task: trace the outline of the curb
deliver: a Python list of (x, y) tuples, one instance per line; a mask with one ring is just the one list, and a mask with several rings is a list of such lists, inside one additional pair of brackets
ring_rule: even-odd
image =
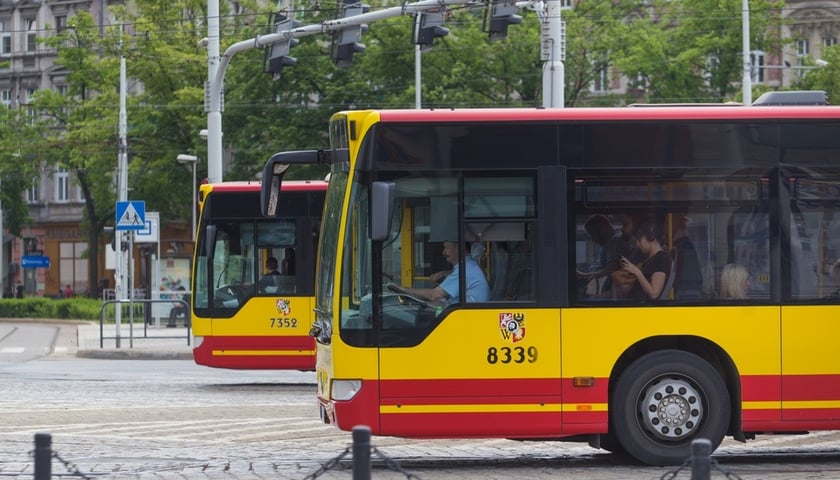
[(86, 349), (76, 351), (76, 357), (80, 358), (99, 359), (128, 360), (193, 360), (193, 354), (189, 352), (161, 351), (154, 351), (139, 349), (122, 349), (118, 350), (110, 349)]

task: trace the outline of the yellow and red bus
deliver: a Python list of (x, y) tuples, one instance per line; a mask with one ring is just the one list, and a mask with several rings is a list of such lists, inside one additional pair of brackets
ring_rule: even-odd
[[(191, 326), (194, 337), (194, 359), (197, 364), (227, 369), (284, 369), (313, 370), (315, 365), (315, 342), (309, 334), (313, 319), (315, 256), (318, 229), (327, 183), (323, 181), (295, 181), (284, 183), (279, 199), (284, 208), (284, 217), (268, 220), (261, 215), (260, 184), (256, 182), (227, 182), (201, 185), (199, 200), (200, 212), (193, 265)], [(278, 262), (278, 275), (267, 275), (266, 263), (272, 257)]]
[[(263, 181), (279, 184), (285, 165), (326, 160), (332, 165), (321, 229), (316, 280), (317, 394), (323, 421), (344, 430), (367, 424), (375, 435), (427, 438), (575, 439), (655, 465), (680, 464), (689, 457), (692, 440), (706, 437), (715, 449), (726, 435), (742, 442), (764, 433), (840, 429), (840, 184), (840, 106), (739, 107), (672, 106), (656, 108), (347, 111), (333, 115), (329, 127), (331, 146), (326, 150), (270, 158)], [(654, 238), (668, 256), (662, 267), (667, 280), (656, 298), (619, 297), (603, 285), (607, 278), (586, 274), (603, 268), (602, 247), (587, 236), (584, 226), (593, 215), (603, 217), (615, 237), (621, 238), (625, 221), (657, 227), (656, 235), (627, 245), (651, 255)], [(467, 287), (468, 263), (479, 264), (489, 285), (490, 296), (469, 303), (458, 297), (441, 307), (407, 293), (400, 287), (433, 288), (431, 274), (446, 267), (440, 242), (448, 240), (466, 245), (455, 267), (461, 292)], [(749, 276), (741, 281), (741, 298), (723, 298), (720, 277), (729, 264), (741, 265)]]

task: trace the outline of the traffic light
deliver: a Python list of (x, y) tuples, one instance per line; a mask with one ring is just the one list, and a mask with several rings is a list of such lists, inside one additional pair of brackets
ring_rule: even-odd
[[(283, 39), (272, 44), (266, 53), (266, 57), (264, 61), (264, 72), (271, 73), (277, 75), (282, 72), (283, 67), (296, 65), (297, 61), (296, 58), (289, 56), (290, 48), (298, 44), (299, 40), (289, 35), (284, 35)], [(293, 29), (299, 27), (301, 23), (281, 13), (278, 13), (274, 15), (274, 33), (288, 33)]]
[[(340, 67), (347, 67), (351, 65), (354, 53), (365, 51), (365, 46), (360, 43), (363, 32), (367, 29), (366, 25), (360, 24), (358, 25), (350, 25), (336, 32), (333, 37), (331, 52), (331, 56), (336, 65)], [(344, 0), (343, 7), (343, 18), (351, 17), (367, 13), (370, 7), (354, 0)]]
[(502, 40), (506, 38), (507, 34), (508, 26), (512, 24), (518, 24), (522, 22), (522, 17), (516, 14), (519, 10), (516, 6), (515, 0), (493, 0), (487, 11), (485, 22), (486, 30), (489, 34), (490, 40)]
[[(118, 236), (123, 234), (121, 231), (115, 231), (115, 228), (111, 226), (104, 226), (103, 230), (106, 236), (106, 238), (110, 238), (110, 242), (112, 250), (116, 253), (117, 247), (116, 245)], [(128, 251), (128, 243), (123, 241), (120, 246), (122, 251)]]
[(421, 50), (425, 50), (431, 47), (435, 38), (443, 37), (449, 34), (450, 30), (443, 26), (443, 15), (439, 13), (422, 13), (418, 13), (418, 18), (415, 24), (414, 38), (413, 39), (414, 43), (421, 46)]

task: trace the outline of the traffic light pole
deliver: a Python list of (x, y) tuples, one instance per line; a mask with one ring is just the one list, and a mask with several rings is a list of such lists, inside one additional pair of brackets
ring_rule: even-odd
[[(424, 0), (351, 16), (327, 20), (321, 23), (296, 27), (279, 33), (273, 33), (238, 42), (230, 46), (223, 55), (219, 56), (218, 0), (208, 0), (208, 77), (205, 107), (207, 113), (208, 169), (208, 179), (211, 183), (222, 181), (222, 125), (223, 85), (226, 68), (233, 56), (240, 52), (256, 48), (263, 48), (285, 40), (340, 30), (350, 26), (362, 25), (397, 16), (417, 14), (428, 11), (439, 11), (453, 5), (483, 5), (484, 0)], [(562, 0), (545, 0), (546, 15), (543, 24), (543, 51), (547, 56), (543, 69), (543, 103), (546, 108), (560, 108), (564, 106), (564, 36), (561, 16)], [(525, 5), (538, 5), (542, 2), (515, 2), (518, 7)]]
[[(208, 137), (208, 180), (212, 183), (222, 181), (222, 98), (224, 77), (227, 65), (235, 54), (252, 49), (265, 47), (288, 38), (297, 38), (340, 30), (348, 26), (361, 25), (402, 15), (409, 15), (430, 10), (439, 10), (450, 5), (481, 5), (482, 1), (472, 0), (424, 0), (353, 16), (327, 20), (322, 23), (302, 26), (280, 33), (273, 33), (238, 42), (230, 46), (218, 60), (218, 65), (213, 73), (208, 69), (209, 76), (208, 80), (206, 102)], [(209, 32), (209, 48), (215, 38)], [(210, 27), (211, 14), (208, 8), (208, 31)], [(208, 58), (213, 55), (208, 47)], [(218, 30), (215, 39), (218, 43)], [(215, 19), (218, 23), (218, 12)]]

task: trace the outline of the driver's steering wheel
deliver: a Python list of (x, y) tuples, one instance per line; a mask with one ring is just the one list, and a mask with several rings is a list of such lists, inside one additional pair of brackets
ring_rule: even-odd
[(235, 280), (230, 283), (222, 285), (216, 288), (214, 294), (214, 303), (218, 306), (224, 306), (226, 301), (227, 302), (234, 300), (236, 301), (237, 306), (243, 302), (241, 287), (242, 281)]
[(400, 300), (401, 303), (408, 301), (423, 307), (433, 308), (432, 304), (409, 293), (402, 287), (392, 283), (389, 283), (384, 287), (388, 290), (396, 294)]

